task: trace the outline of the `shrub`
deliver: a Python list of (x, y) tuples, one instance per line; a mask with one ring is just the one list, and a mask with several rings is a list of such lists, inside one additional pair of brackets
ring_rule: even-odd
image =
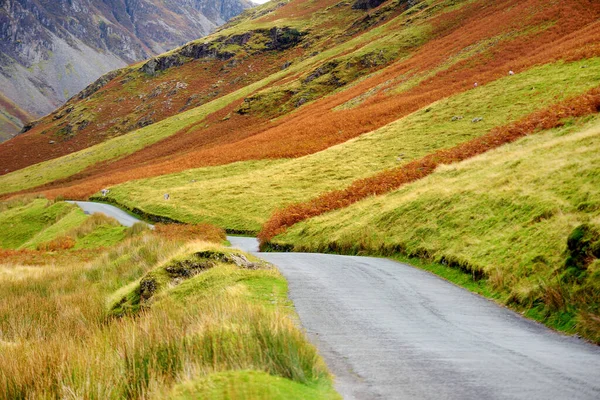
[(75, 239), (69, 236), (60, 236), (48, 242), (42, 243), (37, 246), (37, 250), (48, 251), (55, 251), (72, 249), (76, 243)]
[(598, 248), (600, 248), (600, 234), (595, 227), (588, 224), (582, 224), (575, 228), (569, 236), (567, 240), (567, 257), (564, 265), (565, 271), (562, 276), (565, 281), (574, 279), (577, 280), (585, 278), (588, 265), (592, 262), (594, 258), (597, 258)]
[(188, 224), (156, 224), (154, 233), (166, 239), (173, 239), (186, 241), (193, 240), (209, 241), (218, 243), (223, 242), (226, 238), (225, 231), (221, 228), (210, 224), (203, 223), (194, 225)]

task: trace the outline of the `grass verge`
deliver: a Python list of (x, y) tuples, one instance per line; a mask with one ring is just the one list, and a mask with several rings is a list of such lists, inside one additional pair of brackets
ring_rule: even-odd
[(0, 248), (5, 249), (53, 251), (73, 249), (77, 250), (110, 247), (139, 231), (139, 229), (126, 228), (122, 226), (115, 220), (98, 213), (89, 217), (78, 206), (60, 201), (50, 201), (44, 198), (24, 197), (0, 203), (0, 228), (4, 233), (0, 237)]

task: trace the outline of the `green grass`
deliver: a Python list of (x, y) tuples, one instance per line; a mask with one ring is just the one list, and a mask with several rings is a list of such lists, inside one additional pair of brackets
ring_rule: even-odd
[(69, 212), (57, 221), (57, 222), (42, 230), (24, 244), (20, 246), (20, 248), (31, 249), (35, 249), (39, 244), (51, 241), (57, 237), (63, 235), (71, 230), (76, 228), (85, 222), (88, 217), (85, 214), (79, 207), (74, 206)]
[[(297, 224), (275, 239), (274, 243), (290, 245), (297, 251), (333, 251), (390, 254), (402, 253), (421, 257), (483, 275), (501, 300), (558, 329), (569, 331), (586, 329), (594, 323), (585, 313), (597, 313), (597, 288), (600, 284), (597, 261), (573, 277), (567, 266), (567, 238), (576, 227), (582, 224), (600, 225), (600, 116), (581, 120), (571, 120), (562, 128), (534, 135), (459, 164), (441, 167), (430, 176), (387, 195), (367, 199), (349, 207)], [(591, 329), (586, 335), (594, 340), (600, 339), (600, 333)]]
[[(411, 257), (398, 253), (389, 256), (395, 260), (427, 271), (479, 295), (499, 300), (501, 297), (487, 280), (475, 278), (472, 274), (457, 268), (450, 268), (446, 265), (428, 260), (423, 258)], [(362, 254), (368, 254), (366, 250), (362, 250)]]
[[(346, 186), (353, 181), (408, 162), (440, 149), (450, 147), (486, 133), (496, 126), (501, 126), (570, 96), (576, 95), (600, 84), (600, 59), (591, 59), (579, 62), (550, 64), (499, 80), (479, 88), (435, 103), (424, 109), (370, 133), (318, 153), (297, 159), (285, 160), (243, 162), (220, 167), (200, 168), (154, 178), (133, 181), (111, 188), (110, 198), (127, 207), (137, 207), (146, 212), (188, 222), (210, 222), (228, 229), (242, 231), (257, 231), (274, 210), (295, 202), (307, 200), (327, 191)], [(165, 202), (162, 196), (168, 191), (172, 200)], [(462, 120), (452, 122), (452, 116), (463, 116)], [(483, 117), (483, 121), (476, 123), (470, 122), (477, 117)]]
[(271, 375), (264, 372), (248, 370), (210, 374), (204, 378), (177, 385), (168, 398), (175, 400), (188, 400), (201, 398), (208, 400), (227, 400), (232, 399), (249, 400), (260, 399), (285, 400), (340, 399), (328, 382), (311, 386), (300, 384), (291, 380)]
[(69, 237), (73, 239), (75, 244), (74, 249), (89, 249), (103, 247), (110, 247), (123, 240), (130, 233), (131, 229), (121, 226), (117, 221), (102, 215), (87, 216), (78, 206), (63, 202), (51, 202), (42, 198), (38, 198), (31, 201), (2, 202), (0, 209), (0, 229), (3, 233), (0, 237), (0, 248), (9, 249), (35, 249), (60, 237)]
[(25, 244), (32, 239), (46, 228), (50, 227), (74, 210), (74, 206), (61, 202), (53, 204), (44, 199), (37, 199), (32, 202), (21, 206), (17, 206), (0, 212), (0, 229), (3, 233), (0, 236), (0, 248), (11, 249), (16, 249)]
[(98, 227), (90, 233), (78, 239), (74, 248), (75, 249), (82, 249), (104, 247), (110, 247), (124, 240), (127, 234), (128, 228), (121, 226), (102, 225)]

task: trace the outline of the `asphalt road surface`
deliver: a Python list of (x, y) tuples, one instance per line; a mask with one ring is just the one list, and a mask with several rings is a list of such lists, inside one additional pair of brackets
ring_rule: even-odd
[[(600, 348), (573, 337), (558, 334), (511, 311), (422, 270), (387, 259), (316, 254), (286, 253), (259, 253), (260, 257), (278, 266), (289, 282), (290, 294), (302, 323), (336, 377), (336, 388), (347, 399), (596, 399), (600, 399)], [(229, 237), (233, 246), (248, 251), (257, 251), (256, 239)]]
[(129, 227), (133, 226), (136, 222), (144, 222), (118, 208), (108, 204), (91, 202), (79, 201), (66, 201), (69, 203), (78, 205), (86, 214), (90, 214), (101, 213), (105, 215), (113, 218), (123, 225)]
[[(259, 253), (260, 257), (278, 266), (289, 282), (290, 294), (303, 325), (336, 377), (336, 389), (347, 399), (567, 399), (600, 399), (600, 347), (589, 344), (579, 339), (558, 334), (507, 309), (419, 269), (387, 259), (299, 253)], [(82, 202), (75, 202), (88, 213), (101, 212), (117, 219), (126, 226), (138, 220), (110, 205)], [(259, 251), (256, 238), (228, 237), (233, 246), (251, 252)]]

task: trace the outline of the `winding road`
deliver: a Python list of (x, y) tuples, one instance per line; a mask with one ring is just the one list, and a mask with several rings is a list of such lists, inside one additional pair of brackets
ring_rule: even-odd
[[(422, 270), (387, 259), (299, 253), (259, 253), (260, 257), (278, 266), (288, 280), (290, 294), (303, 325), (336, 377), (336, 389), (347, 399), (600, 399), (600, 347), (591, 345), (579, 339), (558, 334), (511, 311)], [(232, 246), (254, 253), (258, 251), (256, 239), (229, 236)], [(101, 211), (115, 217), (108, 208)], [(86, 202), (79, 206), (86, 210)]]
[[(139, 219), (116, 207), (108, 204), (102, 203), (79, 201), (67, 201), (67, 203), (75, 204), (79, 206), (86, 214), (91, 214), (100, 213), (113, 218), (117, 220), (121, 224), (127, 227), (131, 227), (138, 222), (144, 222)], [(154, 226), (149, 224), (147, 225)]]

